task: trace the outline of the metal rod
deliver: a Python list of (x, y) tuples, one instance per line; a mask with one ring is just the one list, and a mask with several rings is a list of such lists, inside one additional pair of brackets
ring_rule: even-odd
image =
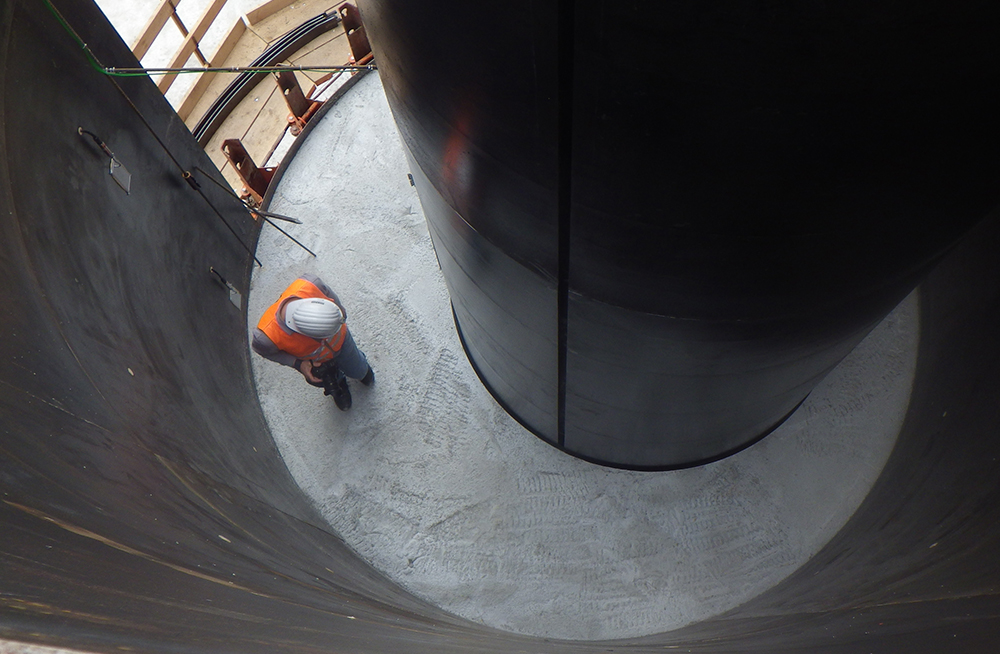
[(248, 207), (251, 212), (270, 218), (274, 218), (296, 224), (302, 224), (302, 221), (296, 218), (270, 212), (264, 211), (260, 209)]
[(299, 241), (289, 234), (282, 229), (265, 215), (266, 216), (262, 216), (265, 221), (270, 224), (280, 232), (314, 257), (318, 256), (311, 250)]
[(296, 218), (270, 212), (257, 208), (251, 206), (238, 195), (229, 187), (221, 183), (204, 170), (197, 166), (193, 167), (207, 179), (240, 201), (249, 212), (286, 221), (296, 224), (302, 224), (302, 221)]
[(262, 264), (254, 252), (250, 248), (240, 237), (232, 226), (226, 220), (221, 213), (211, 202), (199, 188), (198, 193), (200, 194), (216, 215), (226, 226), (232, 234), (240, 243), (248, 254), (250, 254), (259, 267), (262, 267)]
[(241, 202), (241, 206), (249, 212), (258, 214), (267, 222), (284, 235), (302, 248), (314, 257), (318, 256), (311, 250), (272, 221), (269, 217), (273, 217), (297, 224), (302, 224), (300, 220), (251, 207), (231, 189), (225, 186), (199, 167), (194, 168), (202, 173), (205, 177)]
[(234, 73), (251, 72), (309, 71), (320, 72), (324, 71), (365, 70), (377, 70), (375, 63), (366, 65), (296, 66), (260, 66), (238, 67), (193, 67), (171, 68), (153, 68), (105, 67), (104, 71), (110, 74), (121, 73), (144, 73), (150, 75), (159, 75), (183, 73), (222, 72)]

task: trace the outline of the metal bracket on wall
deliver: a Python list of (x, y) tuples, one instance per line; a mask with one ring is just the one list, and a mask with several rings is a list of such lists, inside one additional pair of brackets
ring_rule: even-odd
[[(200, 119), (192, 132), (202, 147), (207, 146), (209, 141), (230, 113), (268, 73), (257, 73), (248, 71), (239, 74), (227, 87)], [(336, 27), (341, 21), (339, 13), (321, 14), (291, 30), (272, 43), (264, 52), (251, 63), (251, 67), (272, 66), (284, 61), (312, 40)]]
[(234, 285), (224, 278), (214, 267), (210, 267), (209, 271), (216, 276), (219, 281), (229, 290), (229, 299), (237, 309), (242, 309), (242, 298), (241, 294)]
[(311, 99), (304, 94), (294, 73), (290, 71), (281, 71), (276, 76), (276, 82), (282, 93), (290, 112), (288, 117), (289, 129), (294, 136), (298, 136), (309, 120), (324, 103), (320, 101)]
[(109, 173), (118, 186), (128, 194), (130, 193), (130, 186), (131, 174), (117, 158), (104, 142), (94, 133), (84, 129), (78, 126), (78, 134), (90, 136), (102, 151), (106, 155), (110, 158)]
[(274, 174), (274, 168), (262, 168), (257, 166), (239, 139), (225, 139), (222, 145), (222, 150), (227, 159), (231, 164), (244, 185), (244, 192), (240, 199), (252, 198), (256, 207), (261, 205), (263, 196), (267, 193), (267, 188)]
[(358, 10), (353, 4), (345, 3), (338, 9), (347, 35), (352, 54), (350, 58), (351, 63), (362, 65), (372, 61), (373, 56), (368, 38)]

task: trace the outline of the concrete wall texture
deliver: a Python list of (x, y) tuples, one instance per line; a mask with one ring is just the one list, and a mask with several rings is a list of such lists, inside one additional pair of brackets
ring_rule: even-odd
[[(257, 228), (235, 201), (206, 178), (211, 164), (147, 79), (107, 77), (95, 69), (43, 2), (8, 0), (0, 3), (0, 139), (0, 362), (0, 637), (105, 652), (126, 648), (155, 652), (510, 652), (663, 651), (664, 646), (701, 652), (995, 651), (1000, 640), (997, 549), (1000, 539), (998, 412), (1000, 408), (1000, 347), (994, 333), (1000, 314), (1000, 221), (993, 215), (980, 222), (925, 279), (920, 288), (921, 342), (908, 415), (882, 475), (852, 519), (816, 556), (779, 585), (722, 615), (673, 632), (607, 643), (553, 641), (512, 635), (463, 621), (399, 589), (351, 552), (320, 518), (289, 476), (267, 431), (250, 377), (244, 309), (236, 309), (210, 267), (246, 292)], [(135, 63), (94, 5), (63, 0), (54, 5), (105, 66)], [(107, 175), (108, 159), (78, 127), (99, 135), (134, 175), (128, 196)], [(184, 181), (185, 170), (199, 182), (199, 190)]]

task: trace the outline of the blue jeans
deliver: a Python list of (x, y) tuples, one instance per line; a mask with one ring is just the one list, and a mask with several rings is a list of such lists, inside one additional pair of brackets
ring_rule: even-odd
[(338, 355), (335, 359), (341, 371), (348, 377), (358, 380), (362, 379), (368, 372), (369, 366), (365, 355), (357, 346), (349, 330), (348, 329), (344, 342)]

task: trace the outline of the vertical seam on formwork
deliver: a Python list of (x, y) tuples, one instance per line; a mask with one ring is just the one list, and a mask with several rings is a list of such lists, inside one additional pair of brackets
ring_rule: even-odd
[(557, 342), (558, 346), (557, 421), (558, 447), (565, 447), (566, 400), (568, 352), (569, 267), (572, 189), (571, 184), (572, 160), (574, 56), (575, 12), (573, 0), (560, 0), (558, 7), (558, 108), (557, 166), (558, 258)]

